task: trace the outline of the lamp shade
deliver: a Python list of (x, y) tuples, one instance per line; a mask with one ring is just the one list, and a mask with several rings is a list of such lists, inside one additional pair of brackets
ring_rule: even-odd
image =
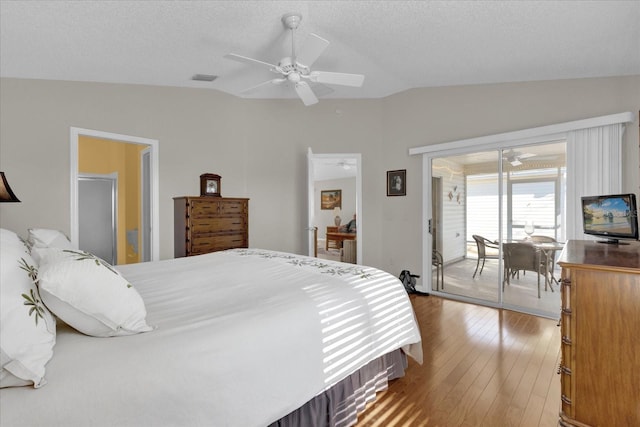
[(0, 186), (0, 202), (20, 202), (20, 200), (16, 197), (8, 183), (6, 178), (4, 172), (0, 172), (0, 179), (1, 177)]

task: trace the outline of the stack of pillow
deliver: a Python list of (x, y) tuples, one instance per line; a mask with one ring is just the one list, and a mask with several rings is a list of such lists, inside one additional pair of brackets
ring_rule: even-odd
[(37, 268), (28, 248), (22, 240), (14, 233), (0, 228), (0, 356), (1, 360), (0, 387), (22, 386), (32, 384), (37, 388), (47, 383), (44, 379), (45, 365), (52, 357), (56, 331), (56, 323), (55, 319), (41, 301), (37, 287), (34, 282), (37, 272)]
[(27, 241), (23, 240), (12, 231), (0, 229), (0, 312), (1, 316), (0, 347), (1, 362), (0, 387), (31, 385), (38, 388), (46, 383), (44, 377), (45, 365), (52, 358), (56, 335), (56, 317), (84, 334), (99, 337), (110, 337), (134, 334), (153, 330), (146, 322), (146, 310), (143, 300), (133, 286), (105, 261), (93, 255), (74, 248), (67, 237), (57, 230), (43, 229), (30, 229)]

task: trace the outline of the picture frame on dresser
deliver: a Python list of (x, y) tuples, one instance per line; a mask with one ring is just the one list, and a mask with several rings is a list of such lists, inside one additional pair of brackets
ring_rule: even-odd
[(219, 175), (210, 173), (200, 174), (200, 196), (206, 196), (221, 197), (221, 178)]

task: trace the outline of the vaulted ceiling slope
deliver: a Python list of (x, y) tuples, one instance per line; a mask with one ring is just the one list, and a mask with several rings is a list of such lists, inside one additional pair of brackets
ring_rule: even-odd
[[(640, 1), (138, 1), (1, 1), (0, 5), (0, 76), (5, 77), (173, 86), (214, 89), (240, 96), (243, 90), (276, 76), (267, 69), (225, 59), (224, 55), (232, 52), (275, 64), (291, 51), (290, 33), (284, 28), (281, 18), (285, 13), (298, 12), (303, 16), (295, 40), (301, 43), (310, 32), (331, 42), (315, 63), (313, 69), (366, 75), (363, 87), (334, 86), (315, 89), (321, 98), (380, 98), (412, 88), (491, 83), (631, 75), (640, 75)], [(294, 98), (296, 93), (281, 85), (273, 85), (241, 96), (256, 98)], [(193, 81), (194, 74), (217, 75), (213, 82)]]

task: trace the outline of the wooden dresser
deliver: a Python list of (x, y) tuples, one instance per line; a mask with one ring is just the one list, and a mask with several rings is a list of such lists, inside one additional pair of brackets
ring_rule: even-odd
[(206, 197), (174, 197), (174, 257), (180, 257), (196, 255), (233, 248), (248, 248), (248, 199), (242, 198)]
[(640, 426), (640, 242), (632, 242), (626, 245), (616, 245), (577, 240), (568, 242), (558, 261), (562, 269), (561, 353), (562, 358), (559, 370), (561, 377), (561, 397), (560, 426)]

